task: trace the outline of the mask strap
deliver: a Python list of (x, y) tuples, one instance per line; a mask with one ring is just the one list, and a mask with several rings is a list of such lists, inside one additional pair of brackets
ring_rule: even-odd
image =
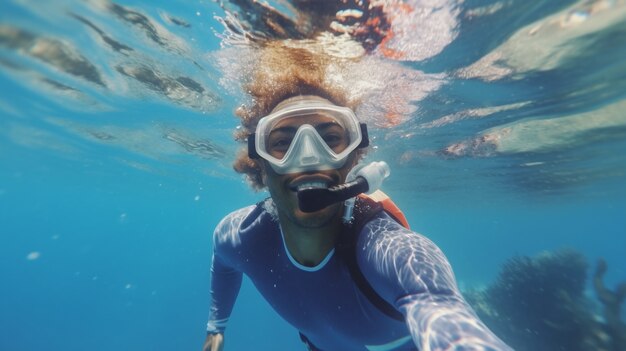
[(248, 147), (248, 157), (252, 159), (259, 159), (260, 157), (256, 150), (255, 139), (256, 139), (255, 134), (249, 134), (247, 139)]
[(369, 138), (368, 134), (367, 125), (364, 123), (359, 123), (361, 131), (362, 139), (360, 143), (357, 147), (358, 148), (364, 148), (369, 146)]

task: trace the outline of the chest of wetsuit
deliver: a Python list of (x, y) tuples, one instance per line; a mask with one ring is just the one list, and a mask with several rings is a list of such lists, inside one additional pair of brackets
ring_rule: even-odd
[[(282, 317), (300, 331), (317, 347), (323, 350), (368, 350), (371, 346), (385, 347), (380, 350), (415, 350), (405, 323), (388, 317), (372, 304), (355, 283), (345, 262), (336, 250), (332, 250), (322, 262), (315, 267), (302, 266), (292, 258), (285, 246), (280, 227), (261, 206), (243, 209), (232, 214), (223, 221), (216, 232), (215, 252), (213, 274), (227, 273), (231, 275), (246, 274), (269, 303)], [(376, 228), (388, 230), (406, 230), (392, 220), (384, 213), (370, 223)], [(220, 283), (213, 278), (213, 296), (224, 302), (228, 299), (219, 298)], [(228, 316), (215, 311), (215, 320), (224, 321)], [(374, 288), (380, 288), (375, 280), (368, 279)], [(370, 225), (366, 225), (362, 230), (371, 231)], [(227, 292), (233, 288), (224, 286)], [(417, 235), (407, 231), (406, 235)], [(365, 256), (371, 253), (362, 252)]]

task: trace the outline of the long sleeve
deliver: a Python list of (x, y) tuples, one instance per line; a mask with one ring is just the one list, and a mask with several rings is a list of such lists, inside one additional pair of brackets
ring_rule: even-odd
[(406, 322), (416, 346), (423, 351), (438, 351), (447, 350), (470, 351), (486, 350), (495, 351), (508, 351), (513, 350), (493, 334), (479, 319), (458, 291), (453, 273), (449, 263), (439, 248), (431, 241), (425, 237), (401, 227), (385, 214), (368, 223), (369, 230), (367, 235), (361, 235), (358, 242), (357, 259), (362, 272), (378, 293), (405, 315)]
[(228, 266), (220, 259), (218, 254), (214, 252), (211, 270), (211, 303), (210, 307), (209, 320), (207, 324), (207, 332), (212, 333), (221, 333), (224, 331), (240, 289), (242, 281), (242, 273)]
[(223, 333), (230, 316), (241, 286), (243, 273), (237, 263), (237, 258), (232, 254), (241, 243), (239, 235), (239, 229), (241, 222), (253, 207), (248, 207), (232, 213), (225, 217), (216, 227), (213, 237), (213, 256), (211, 270), (211, 301), (207, 331), (210, 333)]

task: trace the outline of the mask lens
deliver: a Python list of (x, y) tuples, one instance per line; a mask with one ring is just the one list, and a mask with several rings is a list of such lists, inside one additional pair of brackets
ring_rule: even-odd
[(347, 148), (350, 143), (349, 136), (346, 130), (339, 123), (335, 122), (330, 122), (328, 123), (322, 123), (314, 126), (316, 130), (320, 136), (329, 147), (332, 150), (337, 154), (343, 151)]
[(272, 126), (266, 138), (265, 143), (268, 154), (278, 159), (283, 159), (290, 148), (298, 129), (305, 124), (311, 125), (316, 131), (319, 136), (330, 149), (337, 154), (345, 150), (350, 144), (350, 137), (348, 132), (342, 123), (338, 119), (331, 115), (320, 113), (296, 116), (282, 119)]
[(268, 154), (278, 159), (282, 159), (290, 148), (292, 142), (297, 131), (292, 128), (278, 128), (270, 132), (269, 136), (266, 141), (266, 146)]

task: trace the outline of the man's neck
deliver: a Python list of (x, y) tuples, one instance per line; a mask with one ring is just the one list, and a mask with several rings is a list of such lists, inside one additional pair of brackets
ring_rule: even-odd
[(305, 266), (312, 267), (316, 266), (321, 263), (328, 254), (334, 247), (336, 238), (341, 232), (343, 227), (340, 216), (323, 226), (314, 228), (308, 228), (300, 226), (288, 220), (280, 220), (281, 229), (282, 229), (286, 246), (293, 258), (299, 263)]

